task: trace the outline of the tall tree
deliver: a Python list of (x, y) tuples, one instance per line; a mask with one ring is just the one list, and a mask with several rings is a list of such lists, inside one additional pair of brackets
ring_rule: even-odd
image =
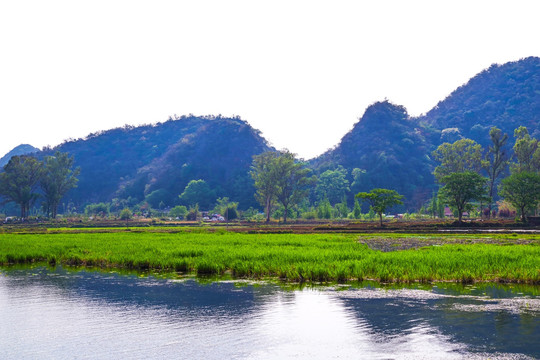
[(184, 190), (180, 196), (179, 194), (179, 199), (182, 205), (191, 206), (198, 204), (204, 209), (209, 209), (215, 201), (215, 193), (205, 181), (201, 179), (197, 180), (191, 180), (186, 186)]
[(20, 206), (21, 212), (21, 218), (26, 218), (32, 205), (39, 196), (35, 191), (38, 183), (43, 173), (43, 163), (32, 157), (26, 156), (13, 156), (8, 163), (4, 167), (4, 172), (0, 174), (0, 195), (4, 196), (8, 202), (15, 202)]
[(296, 205), (299, 203), (308, 195), (310, 186), (316, 182), (316, 176), (310, 176), (311, 170), (307, 168), (304, 163), (296, 161), (295, 154), (290, 153), (287, 149), (280, 153), (275, 162), (277, 178), (277, 183), (278, 187), (277, 192), (277, 201), (284, 207), (284, 221), (286, 224), (288, 212), (292, 206)]
[(485, 201), (487, 192), (486, 185), (487, 179), (477, 173), (470, 171), (465, 171), (467, 172), (455, 173), (442, 177), (441, 182), (445, 185), (440, 189), (440, 193), (445, 202), (458, 211), (458, 222), (462, 224), (462, 216), (464, 211), (470, 211), (472, 208), (471, 201)]
[(257, 200), (265, 210), (266, 218), (266, 222), (269, 222), (272, 208), (276, 200), (279, 189), (278, 183), (279, 179), (279, 175), (276, 168), (276, 162), (279, 154), (276, 152), (269, 151), (253, 157), (253, 161), (250, 173), (253, 179), (256, 190), (255, 196)]
[(514, 173), (523, 172), (540, 171), (540, 147), (537, 139), (531, 138), (526, 127), (522, 126), (514, 130), (514, 136), (516, 139), (513, 149), (516, 162), (511, 165), (511, 171)]
[(269, 222), (273, 204), (277, 201), (284, 207), (284, 222), (286, 222), (288, 213), (292, 206), (296, 205), (307, 196), (310, 187), (317, 179), (313, 176), (310, 177), (311, 170), (306, 168), (304, 163), (296, 161), (295, 155), (286, 150), (278, 152), (267, 152), (254, 157), (251, 174), (255, 182), (255, 186), (257, 190), (256, 197), (259, 202), (265, 209), (266, 217), (266, 221)]
[(540, 175), (534, 172), (521, 171), (521, 172), (514, 173), (502, 180), (500, 191), (500, 195), (507, 201), (517, 208), (520, 209), (522, 222), (526, 223), (526, 214), (528, 209), (534, 209), (540, 201)]
[(396, 191), (387, 189), (375, 188), (377, 189), (372, 189), (369, 193), (363, 192), (358, 193), (355, 197), (363, 200), (368, 202), (371, 206), (372, 210), (379, 215), (380, 222), (380, 226), (383, 227), (382, 214), (388, 209), (393, 206), (403, 204), (401, 200), (404, 196), (399, 194)]
[(45, 159), (45, 162), (43, 175), (40, 181), (40, 186), (44, 194), (47, 215), (51, 215), (52, 219), (56, 218), (58, 206), (61, 200), (69, 190), (77, 186), (78, 181), (77, 177), (80, 173), (80, 168), (72, 169), (74, 161), (74, 157), (69, 157), (67, 153), (56, 152), (54, 156), (50, 156)]
[(495, 187), (495, 183), (497, 179), (505, 170), (508, 164), (508, 158), (505, 147), (508, 138), (508, 134), (503, 134), (501, 130), (496, 127), (492, 127), (489, 133), (492, 142), (492, 146), (490, 146), (483, 162), (482, 163), (483, 167), (487, 173), (489, 180), (488, 184), (489, 198), (489, 217), (491, 216), (491, 212), (493, 199), (493, 192)]
[(482, 150), (481, 145), (470, 139), (461, 139), (451, 144), (449, 143), (444, 143), (437, 148), (432, 154), (435, 160), (440, 162), (442, 164), (435, 168), (433, 173), (438, 180), (440, 180), (445, 176), (455, 173), (461, 173), (467, 171), (479, 172), (482, 167)]
[(320, 175), (316, 187), (315, 192), (319, 201), (327, 198), (332, 205), (338, 203), (350, 191), (349, 186), (349, 181), (346, 179), (348, 172), (343, 166), (339, 165), (335, 170), (327, 170)]

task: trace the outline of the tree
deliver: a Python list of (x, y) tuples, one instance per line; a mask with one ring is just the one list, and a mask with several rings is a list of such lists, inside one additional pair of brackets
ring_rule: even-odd
[(539, 171), (540, 169), (540, 149), (538, 141), (530, 136), (526, 127), (520, 126), (519, 128), (515, 129), (514, 134), (516, 141), (513, 148), (516, 162), (512, 164), (511, 169), (513, 173), (521, 172), (526, 171), (524, 172)]
[(224, 198), (219, 198), (216, 200), (217, 204), (215, 208), (214, 207), (214, 212), (216, 212), (224, 216), (224, 217), (227, 221), (237, 219), (238, 217), (238, 212), (237, 210), (238, 206), (238, 202), (231, 202), (228, 197), (222, 197)]
[(32, 205), (39, 196), (35, 191), (39, 181), (43, 174), (43, 163), (32, 157), (26, 156), (13, 156), (8, 163), (4, 167), (4, 172), (0, 174), (0, 195), (4, 196), (8, 202), (14, 202), (20, 206), (21, 212), (21, 218), (26, 218)]
[(535, 208), (540, 200), (540, 175), (534, 172), (521, 171), (523, 172), (515, 173), (504, 179), (502, 181), (499, 194), (507, 201), (520, 210), (522, 222), (526, 223), (526, 210)]
[(482, 150), (481, 145), (470, 139), (461, 139), (451, 144), (449, 143), (444, 143), (437, 148), (432, 154), (435, 160), (440, 162), (442, 164), (435, 168), (433, 173), (438, 180), (453, 173), (461, 173), (467, 171), (479, 172), (482, 167)]
[(350, 191), (349, 186), (349, 182), (346, 178), (348, 172), (343, 166), (339, 165), (335, 170), (327, 170), (320, 175), (316, 187), (315, 192), (319, 201), (327, 198), (330, 204), (336, 204)]
[(179, 197), (180, 201), (183, 205), (192, 206), (198, 204), (204, 209), (208, 209), (212, 204), (215, 200), (215, 194), (208, 184), (203, 180), (199, 179), (200, 180), (192, 180), (188, 183), (183, 192)]
[(491, 212), (493, 199), (493, 192), (497, 178), (504, 172), (508, 164), (508, 159), (505, 147), (508, 138), (508, 134), (503, 134), (501, 130), (496, 127), (492, 127), (489, 133), (493, 146), (490, 146), (482, 164), (488, 175), (489, 181), (488, 185), (489, 205), (489, 217), (491, 216)]
[(109, 214), (110, 210), (110, 205), (104, 202), (100, 203), (90, 204), (85, 207), (85, 214), (88, 215), (95, 215), (106, 216)]
[(396, 191), (387, 189), (375, 188), (377, 189), (372, 189), (369, 193), (363, 192), (358, 193), (355, 197), (368, 202), (371, 206), (372, 210), (379, 215), (380, 222), (380, 226), (383, 227), (382, 215), (386, 210), (395, 205), (404, 204), (401, 200), (404, 196), (399, 194)]
[(360, 219), (362, 213), (361, 211), (361, 207), (359, 203), (357, 198), (355, 198), (353, 211), (352, 212), (354, 219)]
[(279, 189), (278, 185), (279, 177), (279, 173), (277, 172), (276, 159), (280, 155), (276, 152), (269, 151), (253, 157), (253, 161), (250, 173), (255, 185), (256, 191), (255, 197), (264, 209), (266, 217), (266, 222), (269, 222), (272, 208), (276, 200)]
[(440, 194), (443, 200), (452, 207), (456, 209), (458, 214), (458, 223), (462, 224), (462, 216), (464, 211), (470, 211), (472, 208), (471, 202), (475, 200), (478, 201), (483, 201), (487, 199), (486, 195), (487, 191), (486, 187), (487, 179), (476, 173), (471, 171), (468, 171), (460, 173), (452, 173), (443, 177), (441, 181), (444, 185), (440, 190)]
[(283, 216), (283, 222), (287, 223), (287, 216), (291, 208), (295, 205), (299, 204), (309, 193), (309, 189), (316, 181), (316, 176), (310, 176), (311, 170), (305, 167), (305, 163), (296, 162), (295, 155), (284, 149), (275, 160), (275, 171), (277, 178), (277, 192), (276, 196), (277, 200), (284, 207)]
[(40, 186), (43, 192), (45, 199), (45, 206), (47, 214), (51, 216), (53, 219), (56, 218), (58, 206), (61, 200), (69, 190), (77, 186), (78, 181), (77, 177), (80, 173), (80, 168), (72, 169), (74, 161), (74, 157), (69, 157), (67, 153), (62, 153), (57, 151), (54, 156), (46, 156), (43, 175), (40, 181)]
[(128, 225), (128, 221), (132, 218), (133, 215), (131, 210), (129, 208), (125, 208), (120, 212), (119, 216), (121, 220), (125, 220), (126, 222), (126, 226)]
[(186, 207), (184, 206), (176, 206), (170, 210), (169, 213), (170, 216), (173, 217), (177, 218), (182, 219), (187, 215), (188, 211)]

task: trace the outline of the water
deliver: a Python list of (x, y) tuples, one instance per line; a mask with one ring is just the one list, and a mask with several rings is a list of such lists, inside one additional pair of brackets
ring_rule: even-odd
[(38, 268), (0, 270), (0, 359), (160, 359), (169, 358), (192, 359), (482, 359), (527, 359), (540, 358), (540, 299), (536, 296), (538, 288), (511, 289), (498, 286), (461, 287), (454, 285), (436, 286), (429, 290), (327, 287), (286, 290), (273, 284), (243, 284), (228, 282), (202, 284), (192, 280), (185, 281), (86, 271), (67, 271), (59, 267), (54, 269)]

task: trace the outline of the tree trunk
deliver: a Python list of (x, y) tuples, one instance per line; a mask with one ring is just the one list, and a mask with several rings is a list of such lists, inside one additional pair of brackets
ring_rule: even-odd
[(380, 227), (383, 227), (382, 213), (379, 213), (380, 223)]
[(527, 222), (525, 214), (525, 207), (524, 205), (521, 209), (521, 212), (522, 222), (525, 223)]
[(266, 218), (266, 222), (269, 223), (270, 221), (270, 209), (271, 205), (270, 198), (267, 198), (266, 203), (266, 211), (267, 215)]
[(288, 221), (287, 220), (288, 207), (286, 206), (284, 206), (284, 213), (283, 217), (284, 221), (283, 220), (284, 224)]
[(458, 208), (458, 222), (461, 226), (462, 222), (462, 219), (463, 213), (462, 209)]

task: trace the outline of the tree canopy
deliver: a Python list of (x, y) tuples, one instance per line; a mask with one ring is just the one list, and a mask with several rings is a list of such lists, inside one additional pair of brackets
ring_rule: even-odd
[(515, 173), (504, 179), (502, 181), (499, 194), (507, 201), (520, 210), (521, 218), (523, 222), (527, 221), (526, 215), (527, 211), (535, 208), (540, 200), (540, 175), (534, 172), (523, 171)]
[(43, 174), (43, 164), (34, 158), (27, 156), (13, 156), (10, 160), (4, 167), (4, 172), (0, 173), (0, 194), (8, 201), (14, 202), (20, 206), (20, 210), (21, 218), (25, 218), (29, 215), (29, 211), (32, 204), (38, 199), (39, 195), (36, 191), (39, 182)]
[(452, 173), (441, 178), (441, 183), (445, 185), (440, 190), (441, 197), (452, 207), (456, 209), (458, 213), (458, 222), (462, 224), (462, 216), (464, 211), (470, 211), (472, 208), (471, 201), (484, 201), (488, 200), (486, 187), (487, 179), (477, 173), (470, 171)]
[(358, 198), (368, 202), (375, 213), (379, 215), (380, 222), (380, 226), (383, 226), (382, 218), (382, 214), (393, 206), (403, 204), (401, 200), (404, 196), (399, 194), (394, 190), (377, 188), (372, 190), (369, 192), (361, 192), (356, 194), (356, 198)]
[(77, 186), (78, 178), (80, 172), (80, 168), (72, 169), (74, 162), (74, 156), (70, 157), (67, 153), (56, 152), (54, 156), (49, 156), (45, 159), (43, 175), (40, 180), (40, 186), (43, 191), (45, 199), (45, 206), (47, 214), (56, 219), (58, 206), (61, 200), (69, 190)]
[(204, 209), (209, 209), (215, 201), (216, 198), (215, 193), (204, 180), (200, 179), (198, 180), (191, 180), (187, 185), (182, 193), (179, 197), (181, 204), (188, 206), (194, 206), (197, 204)]
[(254, 157), (251, 174), (254, 180), (257, 191), (255, 196), (259, 202), (265, 209), (266, 217), (266, 221), (269, 222), (272, 207), (277, 200), (284, 207), (284, 222), (287, 222), (287, 215), (291, 206), (296, 205), (308, 195), (309, 187), (316, 181), (315, 177), (310, 177), (311, 170), (305, 167), (303, 163), (296, 161), (295, 155), (286, 150), (279, 152), (266, 152), (260, 155)]
[(339, 165), (333, 170), (326, 170), (319, 176), (315, 190), (318, 201), (323, 201), (326, 197), (332, 206), (333, 205), (341, 201), (346, 194), (346, 193), (350, 191), (349, 186), (349, 182), (347, 179), (348, 171), (343, 166)]
[(438, 180), (453, 173), (461, 173), (467, 171), (479, 172), (482, 167), (482, 147), (474, 141), (470, 139), (463, 139), (450, 143), (444, 143), (437, 148), (432, 154), (435, 160), (441, 163), (436, 167), (433, 173)]

